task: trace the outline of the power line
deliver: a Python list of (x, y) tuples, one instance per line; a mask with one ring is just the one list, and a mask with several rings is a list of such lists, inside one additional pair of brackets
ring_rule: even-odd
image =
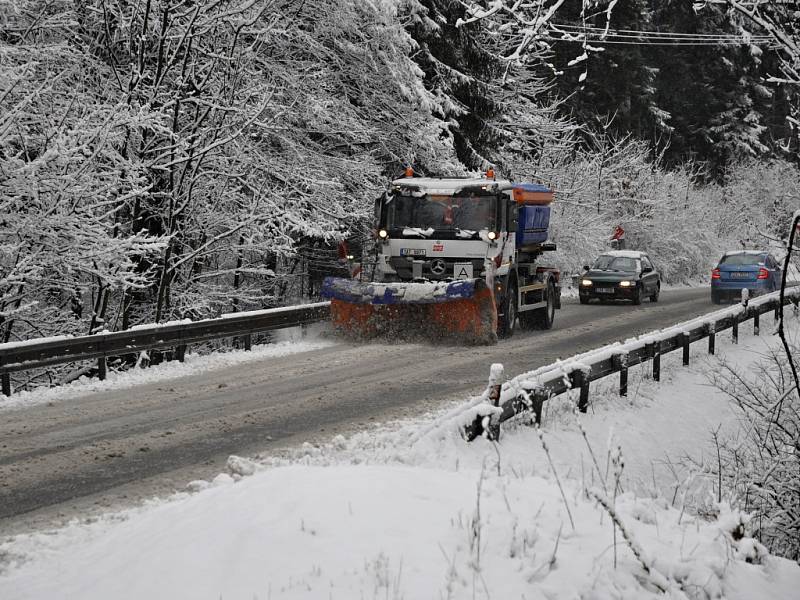
[[(724, 34), (699, 34), (625, 30), (604, 29), (591, 26), (584, 27), (576, 25), (553, 24), (554, 30), (544, 37), (549, 41), (578, 42), (590, 41), (605, 44), (679, 46), (721, 46), (756, 45), (771, 45), (776, 42), (769, 36), (739, 36)], [(552, 35), (559, 32), (562, 36)]]
[[(603, 45), (610, 44), (622, 45), (651, 46), (680, 46), (693, 47), (728, 46), (755, 45), (763, 45), (741, 41), (727, 41), (708, 42), (696, 41), (687, 42), (669, 41), (655, 41), (649, 40), (627, 41), (623, 40), (603, 39), (589, 39), (588, 41)], [(544, 36), (544, 39), (548, 41), (561, 42), (581, 43), (584, 41), (579, 39), (571, 39), (562, 37)]]
[[(635, 30), (625, 29), (613, 29), (609, 28), (608, 32), (612, 35), (626, 35), (656, 37), (677, 37), (691, 39), (709, 39), (728, 38), (743, 39), (743, 37), (731, 34), (699, 33), (668, 32), (660, 31)], [(605, 28), (594, 26), (588, 26), (568, 24), (555, 24), (554, 22), (553, 26), (565, 30), (576, 30), (582, 32), (586, 31), (594, 33), (601, 33), (606, 31)], [(770, 39), (769, 35), (755, 35), (751, 38), (757, 38)]]

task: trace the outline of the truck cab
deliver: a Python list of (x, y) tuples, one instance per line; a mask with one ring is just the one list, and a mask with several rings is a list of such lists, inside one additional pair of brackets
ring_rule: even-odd
[(559, 272), (554, 269), (537, 265), (536, 261), (544, 252), (555, 250), (555, 245), (546, 242), (552, 191), (539, 184), (516, 184), (510, 180), (495, 179), (491, 173), (485, 177), (461, 178), (406, 177), (394, 180), (385, 194), (376, 201), (376, 218), (379, 245), (377, 277), (382, 282), (414, 282), (483, 278), (494, 293), (498, 317), (498, 334), (502, 337), (513, 335), (517, 322), (524, 328), (551, 328), (555, 309), (560, 307)]

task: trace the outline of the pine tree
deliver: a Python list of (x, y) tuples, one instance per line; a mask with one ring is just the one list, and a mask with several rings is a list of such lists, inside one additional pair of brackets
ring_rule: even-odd
[(463, 15), (463, 4), (454, 0), (419, 0), (419, 8), (413, 12), (406, 27), (420, 47), (414, 58), (424, 73), (424, 84), (438, 101), (436, 116), (446, 123), (459, 160), (468, 170), (485, 169), (492, 163), (491, 156), (502, 141), (502, 135), (489, 124), (491, 120), (501, 114), (502, 108), (490, 93), (490, 82), (502, 72), (502, 63), (497, 56), (489, 51), (482, 22), (456, 28), (457, 19)]
[[(773, 92), (763, 85), (762, 52), (756, 47), (732, 45), (713, 46), (659, 47), (653, 56), (660, 69), (657, 79), (658, 100), (671, 115), (670, 124), (673, 129), (666, 158), (668, 163), (675, 164), (690, 158), (707, 163), (709, 173), (715, 177), (723, 173), (726, 164), (744, 157), (770, 154), (764, 113), (771, 111)], [(653, 24), (658, 30), (703, 34), (735, 33), (723, 12), (713, 7), (698, 15), (688, 0), (660, 0), (654, 12)]]
[[(652, 59), (653, 53), (650, 47), (639, 45), (620, 45), (591, 42), (591, 46), (604, 48), (599, 52), (587, 52), (583, 60), (581, 44), (577, 42), (557, 42), (552, 45), (555, 53), (554, 66), (563, 73), (556, 78), (557, 88), (576, 119), (594, 130), (607, 129), (617, 137), (629, 135), (646, 140), (661, 136), (669, 130), (668, 115), (658, 103), (655, 81), (660, 67)], [(643, 31), (651, 27), (650, 9), (646, 0), (621, 0), (612, 7), (609, 28)], [(555, 22), (603, 29), (607, 24), (607, 13), (578, 0), (567, 2)]]

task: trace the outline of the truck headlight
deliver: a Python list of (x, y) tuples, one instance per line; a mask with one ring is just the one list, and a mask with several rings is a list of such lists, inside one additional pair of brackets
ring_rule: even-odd
[(588, 287), (593, 285), (593, 283), (591, 280), (587, 279), (582, 279), (581, 282), (581, 286), (585, 286)]
[(495, 240), (497, 237), (497, 233), (494, 231), (489, 231), (487, 234), (488, 239), (491, 240)]
[(621, 281), (619, 285), (621, 286), (619, 287), (631, 287), (635, 283), (631, 281)]
[(378, 232), (378, 236), (382, 239), (384, 239), (388, 238), (388, 231), (384, 229), (380, 229)]

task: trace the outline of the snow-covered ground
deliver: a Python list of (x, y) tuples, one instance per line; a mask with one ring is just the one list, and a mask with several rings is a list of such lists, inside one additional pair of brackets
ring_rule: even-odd
[[(800, 584), (800, 565), (769, 555), (751, 538), (734, 539), (733, 531), (747, 516), (714, 501), (714, 480), (686, 470), (681, 459), (689, 455), (696, 465), (712, 452), (711, 433), (734, 435), (739, 424), (726, 396), (708, 382), (722, 359), (743, 371), (778, 340), (769, 334), (771, 317), (764, 317), (760, 338), (743, 326), (738, 347), (730, 344), (725, 333), (718, 335), (716, 358), (705, 356), (705, 343), (695, 344), (692, 367), (681, 367), (679, 352), (662, 359), (662, 381), (656, 384), (647, 377), (648, 364), (631, 371), (629, 397), (617, 397), (615, 377), (593, 384), (589, 414), (575, 416), (569, 394), (547, 402), (542, 435), (521, 420), (506, 427), (499, 445), (480, 439), (468, 445), (458, 434), (459, 410), (475, 399), (418, 420), (390, 424), (323, 447), (304, 446), (282, 456), (229, 459), (228, 471), (211, 481), (190, 482), (186, 491), (125, 512), (73, 523), (63, 529), (21, 535), (0, 544), (0, 598), (28, 599), (241, 598), (251, 599), (456, 598), (656, 598), (666, 589), (668, 598), (793, 599)], [(614, 511), (619, 527), (597, 499), (612, 496), (616, 474), (621, 480)], [(703, 504), (706, 519), (686, 509)], [(797, 336), (796, 316), (790, 325)]]

